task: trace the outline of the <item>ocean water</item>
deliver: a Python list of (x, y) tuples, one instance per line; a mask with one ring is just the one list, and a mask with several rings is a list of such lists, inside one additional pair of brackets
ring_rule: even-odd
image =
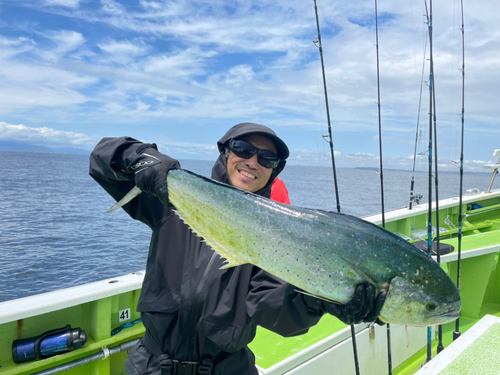
[[(0, 302), (110, 278), (145, 269), (151, 230), (142, 223), (133, 220), (121, 210), (108, 215), (105, 211), (116, 202), (88, 175), (88, 156), (80, 155), (9, 152), (0, 152), (0, 228)], [(336, 211), (332, 169), (327, 167), (287, 166), (280, 176), (287, 186), (292, 204), (298, 206)], [(340, 203), (342, 212), (361, 217), (380, 212), (380, 177), (375, 171), (359, 169), (337, 169)], [(408, 205), (412, 172), (387, 170), (384, 174), (384, 198), (386, 211)], [(443, 173), (439, 175), (440, 199), (458, 195), (459, 185), (459, 172), (454, 173)], [(487, 189), (491, 175), (484, 173), (465, 173), (464, 178), (464, 191), (471, 188)], [(182, 167), (210, 177), (212, 161), (181, 161)], [(426, 173), (420, 172), (415, 175), (415, 192), (423, 194), (426, 201), (428, 177)], [(500, 187), (499, 177), (493, 186)]]

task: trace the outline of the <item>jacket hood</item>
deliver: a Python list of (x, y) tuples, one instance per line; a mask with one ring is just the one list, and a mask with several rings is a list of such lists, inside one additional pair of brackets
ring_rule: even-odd
[(269, 198), (271, 194), (271, 187), (275, 177), (279, 175), (286, 165), (286, 159), (289, 155), (289, 150), (285, 143), (269, 128), (263, 125), (252, 123), (241, 123), (232, 127), (217, 143), (220, 154), (212, 169), (212, 179), (214, 179), (225, 184), (232, 185), (227, 172), (227, 157), (225, 153), (226, 147), (230, 139), (237, 139), (245, 135), (256, 133), (266, 137), (273, 141), (277, 148), (279, 156), (281, 160), (278, 166), (274, 169), (268, 182), (265, 187), (254, 193)]
[(217, 143), (218, 148), (221, 153), (224, 150), (228, 143), (230, 139), (238, 139), (246, 135), (251, 134), (259, 134), (264, 136), (270, 139), (274, 143), (277, 148), (280, 159), (284, 161), (288, 158), (289, 154), (289, 150), (287, 146), (284, 141), (279, 138), (274, 131), (267, 127), (263, 125), (252, 123), (246, 122), (248, 123), (241, 123), (234, 126), (226, 132), (226, 133)]

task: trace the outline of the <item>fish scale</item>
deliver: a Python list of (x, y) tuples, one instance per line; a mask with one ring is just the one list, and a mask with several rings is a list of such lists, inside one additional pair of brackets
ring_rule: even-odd
[(439, 324), (456, 319), (460, 308), (460, 297), (456, 287), (439, 265), (426, 255), (405, 241), (382, 228), (352, 216), (285, 205), (251, 193), (243, 191), (198, 175), (189, 171), (171, 170), (167, 177), (169, 199), (184, 222), (226, 260), (222, 269), (250, 263), (292, 284), (303, 292), (332, 302), (345, 303), (349, 301), (357, 284), (368, 281), (378, 290), (390, 288), (381, 313), (381, 319), (388, 322), (412, 325), (428, 325)]
[[(212, 189), (207, 191), (195, 188), (191, 174), (182, 174), (181, 178), (169, 179), (169, 198), (177, 210), (177, 214), (216, 251), (229, 262), (223, 269), (242, 264), (251, 263), (271, 273), (312, 294), (340, 302), (348, 302), (354, 290), (354, 285), (365, 280), (346, 268), (348, 265), (335, 257), (326, 257), (328, 250), (323, 246), (319, 254), (302, 240), (295, 241), (294, 233), (300, 233), (306, 237), (312, 228), (304, 224), (314, 223), (317, 218), (309, 214), (301, 215), (273, 201), (230, 188), (228, 192)], [(287, 218), (302, 219), (286, 223), (281, 220), (282, 215)], [(267, 228), (266, 237), (261, 234), (262, 228)], [(259, 201), (257, 205), (252, 204), (257, 197)], [(235, 198), (233, 205), (230, 198)], [(269, 216), (270, 210), (275, 213)], [(247, 208), (254, 207), (253, 211)], [(217, 211), (214, 207), (220, 207)]]

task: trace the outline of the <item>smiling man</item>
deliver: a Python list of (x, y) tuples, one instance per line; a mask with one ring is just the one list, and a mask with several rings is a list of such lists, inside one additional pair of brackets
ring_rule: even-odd
[[(358, 285), (350, 303), (343, 305), (329, 303), (298, 292), (296, 287), (250, 264), (222, 270), (223, 260), (175, 214), (167, 196), (168, 191), (166, 179), (169, 170), (181, 167), (177, 161), (159, 152), (154, 144), (146, 144), (128, 137), (102, 139), (90, 156), (90, 175), (111, 195), (119, 201), (135, 184), (144, 192), (122, 208), (132, 217), (144, 223), (153, 230), (144, 280), (138, 306), (146, 332), (143, 338), (131, 351), (126, 361), (126, 370), (129, 375), (174, 375), (179, 374), (256, 375), (255, 358), (248, 346), (255, 336), (258, 324), (283, 336), (293, 336), (306, 333), (310, 327), (316, 324), (324, 313), (330, 313), (347, 324), (376, 320), (384, 299), (376, 298), (374, 286)], [(273, 182), (285, 166), (289, 153), (288, 147), (270, 128), (253, 123), (243, 123), (232, 127), (217, 143), (220, 153), (212, 171), (212, 179), (269, 198)]]
[(272, 183), (285, 166), (289, 153), (288, 146), (270, 129), (262, 125), (251, 123), (242, 123), (231, 128), (217, 143), (220, 154), (212, 170), (212, 178), (231, 185), (240, 189), (252, 192), (270, 198)]
[(263, 188), (270, 179), (273, 169), (265, 167), (259, 164), (258, 158), (267, 156), (276, 160), (276, 165), (279, 161), (276, 148), (273, 142), (264, 136), (256, 134), (251, 134), (238, 140), (231, 140), (228, 148), (229, 152), (227, 163), (227, 167), (229, 178), (233, 186), (243, 190), (252, 191), (257, 191)]

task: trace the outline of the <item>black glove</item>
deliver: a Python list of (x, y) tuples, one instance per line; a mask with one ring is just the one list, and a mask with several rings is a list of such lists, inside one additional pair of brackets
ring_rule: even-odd
[(369, 323), (374, 322), (380, 325), (384, 324), (378, 319), (388, 291), (382, 290), (376, 298), (375, 296), (376, 288), (372, 285), (367, 283), (357, 284), (353, 296), (349, 302), (345, 304), (338, 304), (317, 299), (322, 306), (324, 311), (336, 317), (344, 323), (348, 325), (361, 323), (362, 322)]
[(154, 144), (143, 144), (137, 151), (137, 156), (130, 165), (128, 169), (132, 171), (135, 175), (134, 179), (136, 186), (144, 192), (155, 196), (165, 205), (170, 205), (168, 198), (168, 189), (166, 180), (168, 171), (175, 168), (180, 168), (179, 162), (159, 152)]

